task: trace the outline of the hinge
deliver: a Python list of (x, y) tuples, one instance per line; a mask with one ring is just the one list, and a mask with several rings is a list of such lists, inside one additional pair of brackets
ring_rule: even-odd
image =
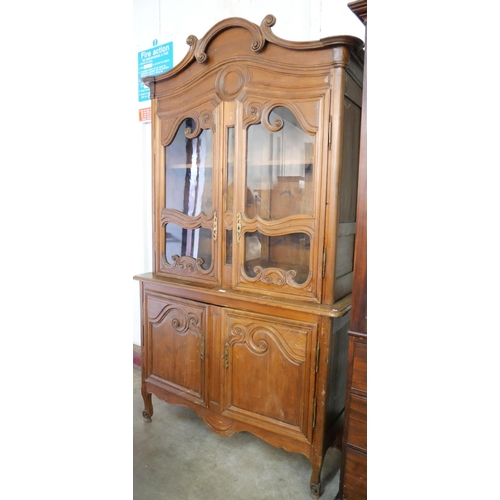
[(316, 348), (316, 364), (315, 369), (316, 373), (318, 372), (319, 368), (319, 362), (320, 344), (318, 340)]
[(322, 265), (322, 278), (326, 277), (325, 276), (326, 262), (326, 248), (325, 246), (323, 250)]
[(314, 428), (316, 424), (316, 416), (317, 402), (316, 398), (314, 398), (313, 405), (313, 417), (312, 428)]
[(329, 151), (331, 149), (332, 131), (332, 117), (330, 114), (329, 118), (328, 131), (328, 147)]

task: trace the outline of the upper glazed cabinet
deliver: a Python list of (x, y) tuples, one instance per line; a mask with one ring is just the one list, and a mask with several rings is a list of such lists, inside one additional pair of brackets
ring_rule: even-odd
[(351, 293), (357, 176), (355, 168), (360, 119), (360, 42), (352, 37), (332, 37), (316, 42), (289, 42), (277, 38), (270, 29), (276, 20), (269, 15), (259, 27), (247, 21), (228, 19), (215, 26), (200, 43), (194, 36), (187, 39), (192, 49), (177, 67), (161, 76), (146, 78), (153, 99), (154, 155), (154, 274), (193, 283), (220, 286), (250, 293), (264, 293), (279, 297), (329, 304)]

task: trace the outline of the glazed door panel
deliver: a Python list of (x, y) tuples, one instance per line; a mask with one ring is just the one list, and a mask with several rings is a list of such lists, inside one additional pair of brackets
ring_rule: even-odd
[[(158, 192), (159, 224), (157, 239), (160, 256), (158, 274), (186, 279), (191, 281), (212, 283), (219, 281), (218, 256), (218, 204), (216, 187), (220, 181), (216, 166), (216, 142), (217, 137), (212, 128), (202, 128), (196, 113), (189, 113), (195, 117), (187, 117), (179, 123), (163, 124), (163, 128), (171, 132), (170, 142), (159, 150), (158, 167), (161, 181)], [(169, 130), (176, 127), (174, 134)], [(215, 112), (206, 114), (212, 117)], [(212, 125), (213, 118), (208, 124)]]
[(147, 292), (145, 299), (145, 314), (147, 319), (145, 323), (147, 348), (145, 362), (146, 382), (150, 382), (174, 394), (201, 405), (206, 406), (205, 383), (205, 346), (208, 312), (208, 307), (204, 305)]
[(323, 149), (323, 136), (319, 131), (319, 124), (325, 113), (324, 105), (327, 99), (312, 99), (308, 101), (276, 101), (271, 98), (251, 106), (243, 104), (241, 137), (239, 141), (241, 153), (238, 159), (241, 166), (237, 171), (238, 204), (236, 208), (236, 250), (237, 265), (234, 271), (234, 287), (243, 290), (272, 292), (279, 295), (321, 301), (321, 277), (318, 272), (321, 259), (319, 244), (322, 239), (322, 201), (325, 195), (324, 173), (318, 167)]
[(314, 348), (316, 341), (317, 325), (245, 312), (223, 309), (222, 322), (224, 346), (224, 374), (225, 398), (223, 415), (281, 433), (310, 441), (312, 433), (314, 378), (315, 369), (311, 370), (314, 359)]

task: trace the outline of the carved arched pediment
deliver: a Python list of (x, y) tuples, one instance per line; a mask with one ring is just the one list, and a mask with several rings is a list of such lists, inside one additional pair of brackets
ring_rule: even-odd
[(334, 48), (334, 59), (337, 65), (345, 65), (347, 61), (349, 50), (340, 50), (347, 45), (357, 51), (362, 51), (363, 43), (360, 39), (352, 36), (337, 36), (325, 38), (318, 41), (289, 41), (276, 36), (271, 29), (276, 23), (276, 18), (272, 15), (267, 15), (259, 26), (245, 19), (237, 17), (232, 17), (221, 21), (215, 25), (200, 39), (193, 35), (188, 36), (186, 42), (189, 46), (188, 52), (181, 62), (170, 70), (160, 75), (145, 77), (142, 81), (150, 87), (151, 98), (156, 97), (155, 88), (156, 83), (176, 76), (194, 62), (205, 64), (209, 63), (211, 59), (209, 45), (224, 31), (234, 28), (243, 28), (251, 34), (250, 49), (252, 53), (261, 53), (267, 42), (286, 49), (300, 51), (308, 51), (317, 49)]
[(198, 41), (195, 52), (195, 58), (200, 63), (206, 62), (208, 57), (206, 51), (209, 42), (221, 32), (229, 28), (240, 27), (247, 29), (252, 34), (253, 40), (251, 47), (251, 51), (258, 52), (263, 48), (266, 40), (262, 31), (257, 25), (245, 19), (237, 17), (233, 17), (221, 21), (212, 27), (201, 40)]

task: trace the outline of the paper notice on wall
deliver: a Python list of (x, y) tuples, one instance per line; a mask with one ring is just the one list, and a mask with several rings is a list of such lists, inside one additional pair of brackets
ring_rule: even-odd
[(153, 40), (153, 47), (138, 52), (138, 94), (139, 102), (149, 101), (150, 92), (149, 87), (145, 85), (140, 79), (147, 76), (154, 76), (165, 72), (173, 67), (173, 42), (169, 42), (158, 46), (157, 40)]
[(145, 108), (139, 109), (139, 121), (142, 122), (150, 122), (151, 120), (151, 107), (149, 107)]

